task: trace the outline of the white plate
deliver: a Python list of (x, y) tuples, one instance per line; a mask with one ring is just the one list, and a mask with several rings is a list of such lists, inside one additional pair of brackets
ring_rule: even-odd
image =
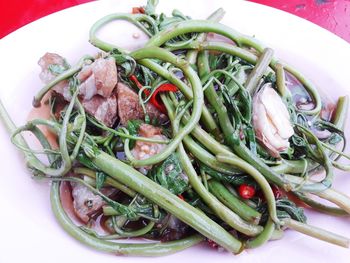
[[(1, 209), (0, 224), (0, 262), (22, 262), (27, 261), (48, 262), (125, 262), (181, 262), (192, 260), (206, 262), (271, 262), (328, 262), (333, 259), (336, 263), (349, 262), (350, 251), (289, 231), (282, 240), (270, 243), (261, 248), (244, 252), (236, 257), (227, 253), (219, 253), (202, 245), (168, 257), (147, 259), (120, 257), (95, 251), (77, 242), (62, 230), (54, 218), (49, 205), (49, 190), (47, 185), (32, 180), (24, 167), (22, 156), (11, 144), (7, 132), (0, 124), (0, 161), (1, 165), (0, 188), (0, 205)], [(349, 67), (350, 55), (350, 47), (346, 42), (326, 31), (304, 20), (277, 10), (248, 2), (238, 1), (211, 1), (189, 0), (166, 1), (162, 0), (158, 9), (169, 13), (175, 7), (195, 18), (204, 18), (218, 7), (223, 7), (227, 12), (223, 22), (249, 35), (254, 35), (276, 50), (276, 54), (301, 70), (332, 98), (349, 93), (350, 81)], [(47, 51), (56, 52), (64, 56), (73, 63), (82, 55), (97, 51), (88, 44), (88, 29), (96, 19), (113, 12), (130, 11), (130, 7), (143, 5), (145, 1), (98, 1), (65, 10), (39, 20), (18, 30), (0, 41), (0, 68), (1, 76), (0, 97), (17, 124), (23, 124), (30, 109), (33, 94), (42, 86), (38, 77), (39, 69), (36, 61)], [(348, 218), (335, 218), (307, 211), (310, 223), (350, 237), (350, 226)], [(337, 187), (345, 191), (350, 189), (350, 175), (338, 179)], [(114, 30), (117, 35), (120, 27)], [(124, 30), (126, 35), (132, 33)]]

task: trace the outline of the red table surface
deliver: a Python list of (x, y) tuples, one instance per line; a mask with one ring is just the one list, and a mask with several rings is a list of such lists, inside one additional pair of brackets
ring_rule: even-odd
[[(308, 20), (323, 27), (349, 42), (350, 43), (350, 0), (291, 0), (287, 1), (279, 0), (250, 0), (254, 2), (270, 6), (291, 13)], [(92, 0), (9, 0), (11, 1), (0, 0), (0, 38), (31, 22), (44, 16), (66, 8), (91, 1)]]

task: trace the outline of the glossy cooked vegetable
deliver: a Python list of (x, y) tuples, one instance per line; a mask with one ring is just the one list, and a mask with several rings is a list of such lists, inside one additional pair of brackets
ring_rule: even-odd
[[(36, 119), (17, 129), (0, 102), (0, 117), (11, 133), (13, 143), (24, 153), (27, 165), (36, 177), (52, 179), (51, 202), (55, 216), (66, 231), (80, 241), (96, 249), (112, 253), (140, 256), (159, 256), (177, 252), (197, 244), (206, 239), (234, 254), (246, 248), (255, 248), (279, 236), (288, 228), (343, 247), (349, 247), (349, 239), (307, 224), (300, 202), (326, 214), (348, 216), (350, 212), (350, 198), (332, 188), (335, 169), (350, 170), (349, 166), (337, 161), (342, 157), (350, 159), (343, 151), (345, 147), (344, 126), (349, 105), (347, 97), (340, 97), (333, 112), (326, 112), (325, 105), (315, 87), (300, 72), (275, 58), (273, 51), (256, 40), (219, 23), (224, 13), (222, 9), (217, 10), (206, 20), (193, 20), (176, 10), (169, 16), (155, 14), (156, 1), (148, 1), (147, 6), (133, 9), (133, 14), (114, 14), (106, 16), (93, 25), (90, 32), (90, 43), (106, 53), (95, 56), (85, 56), (73, 68), (58, 57), (45, 68), (49, 81), (34, 97), (33, 106), (39, 108), (45, 95), (50, 96), (51, 120)], [(150, 37), (145, 47), (131, 52), (97, 38), (99, 28), (114, 20), (125, 20), (136, 25)], [(67, 183), (71, 190), (75, 212), (82, 222), (80, 226), (76, 225), (62, 205), (63, 192), (59, 189)], [(29, 131), (37, 137), (43, 148), (41, 152), (29, 148), (22, 136), (23, 131)], [(114, 242), (118, 239), (140, 237), (157, 241), (134, 244)], [(52, 146), (41, 129), (45, 125), (57, 138), (58, 148)], [(327, 206), (314, 200), (313, 195), (332, 202), (335, 206)], [(325, 172), (324, 178), (318, 181), (312, 176), (320, 171)], [(224, 42), (215, 40), (213, 33), (227, 37)], [(96, 232), (94, 226), (98, 221), (105, 233)], [(48, 158), (47, 164), (37, 157), (41, 153)]]

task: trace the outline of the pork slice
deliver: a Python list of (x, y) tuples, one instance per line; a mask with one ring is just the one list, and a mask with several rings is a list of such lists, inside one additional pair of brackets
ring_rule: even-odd
[(114, 58), (99, 58), (94, 61), (91, 65), (84, 66), (82, 70), (78, 73), (77, 77), (81, 82), (79, 94), (85, 100), (90, 100), (93, 96), (98, 94), (106, 98), (110, 97), (118, 81), (117, 70)]
[(99, 95), (95, 95), (91, 99), (87, 101), (83, 101), (82, 104), (85, 109), (87, 113), (95, 117), (95, 118), (109, 127), (113, 126), (113, 125), (117, 118), (117, 99), (115, 95), (114, 94), (109, 97), (105, 98)]
[[(39, 59), (38, 63), (41, 68), (42, 72), (38, 75), (44, 84), (48, 84), (49, 83), (56, 78), (56, 75), (52, 73), (49, 69), (50, 65), (55, 65), (64, 66), (65, 62), (64, 58), (57, 54), (47, 52), (44, 56)], [(59, 94), (62, 95), (65, 100), (70, 101), (71, 99), (71, 95), (69, 89), (69, 84), (67, 80), (63, 80), (54, 86), (52, 89), (53, 90)]]
[[(71, 182), (72, 190), (73, 204), (73, 208), (75, 213), (84, 223), (88, 223), (92, 215), (102, 208), (105, 203), (101, 196), (95, 194), (85, 186), (79, 183)], [(112, 195), (115, 191), (115, 190), (111, 188), (103, 188), (99, 191), (105, 195), (108, 196)]]
[(117, 84), (118, 80), (116, 63), (114, 58), (110, 57), (111, 58), (103, 59), (97, 59), (93, 64), (93, 65), (92, 69), (95, 76), (95, 81), (97, 89), (97, 94), (98, 94), (104, 97), (109, 97)]
[(83, 83), (80, 84), (79, 89), (79, 93), (82, 97), (84, 101), (86, 101), (91, 100), (96, 94), (97, 96), (97, 90), (95, 82), (95, 77), (92, 73)]
[(42, 81), (46, 84), (52, 81), (56, 76), (56, 75), (52, 73), (49, 69), (49, 66), (54, 65), (64, 66), (65, 65), (65, 61), (64, 58), (57, 54), (48, 52), (44, 54), (44, 56), (39, 59), (38, 63), (42, 70), (39, 76)]
[[(143, 110), (139, 102), (138, 94), (129, 87), (123, 83), (119, 82), (117, 85), (118, 109), (119, 118), (122, 125), (126, 125), (129, 120), (140, 119), (140, 120), (144, 119), (145, 115)], [(167, 116), (159, 111), (153, 104), (147, 103), (146, 106), (146, 110), (151, 120), (157, 119), (160, 123), (164, 123), (168, 120)]]

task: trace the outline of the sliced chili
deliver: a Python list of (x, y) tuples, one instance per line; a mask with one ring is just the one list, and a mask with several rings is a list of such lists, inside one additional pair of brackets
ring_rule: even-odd
[(164, 105), (161, 101), (159, 96), (156, 96), (161, 92), (175, 92), (177, 91), (177, 87), (174, 85), (169, 83), (165, 83), (165, 84), (160, 85), (153, 93), (150, 99), (150, 103), (151, 103), (159, 110), (163, 113), (165, 114), (167, 113), (166, 109)]
[[(149, 102), (153, 105), (160, 111), (165, 114), (167, 113), (166, 109), (164, 105), (161, 101), (159, 96), (158, 96), (160, 92), (175, 92), (177, 91), (177, 87), (174, 85), (170, 83), (167, 83), (160, 85), (153, 93), (150, 98)], [(135, 75), (132, 75), (128, 78), (132, 81), (133, 81), (138, 88), (142, 90), (143, 86), (139, 81)], [(150, 95), (150, 91), (146, 89), (144, 91), (147, 97), (148, 96)]]
[(133, 7), (132, 10), (132, 14), (145, 14), (145, 9), (142, 7)]
[(177, 196), (182, 200), (184, 201), (185, 200), (183, 196), (180, 194)]

